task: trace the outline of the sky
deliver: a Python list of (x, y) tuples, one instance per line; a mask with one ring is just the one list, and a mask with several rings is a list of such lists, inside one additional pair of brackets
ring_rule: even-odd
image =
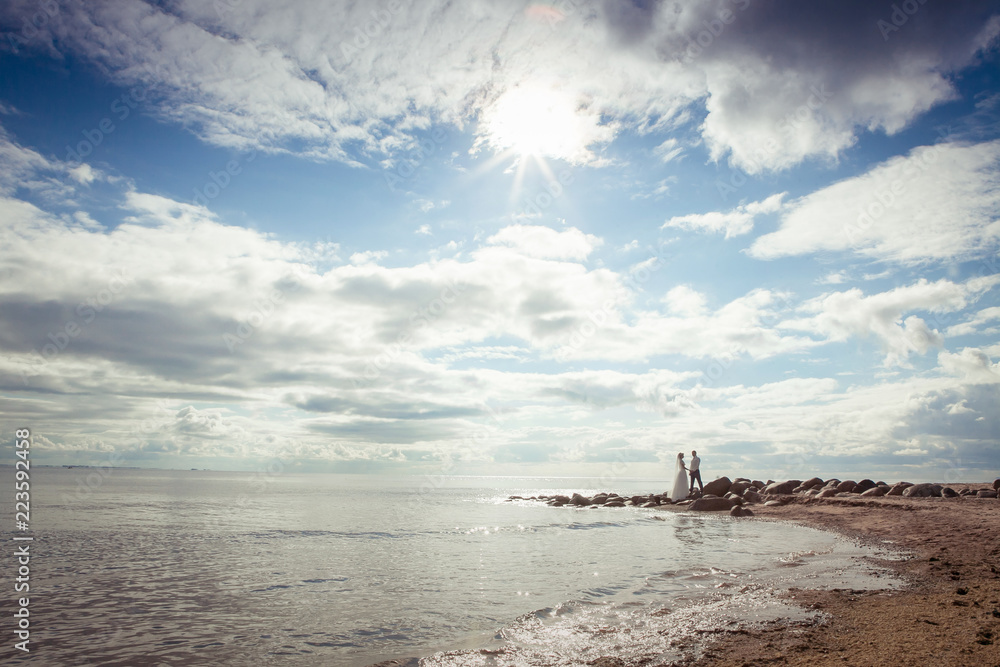
[(676, 452), (698, 450), (705, 476), (980, 481), (1000, 476), (1000, 14), (994, 2), (687, 0), (516, 2), (189, 0), (12, 2), (0, 8), (0, 421), (4, 458), (12, 459), (14, 429), (32, 429), (36, 464), (252, 470), (279, 462), (284, 470), (351, 473), (602, 476), (671, 478)]

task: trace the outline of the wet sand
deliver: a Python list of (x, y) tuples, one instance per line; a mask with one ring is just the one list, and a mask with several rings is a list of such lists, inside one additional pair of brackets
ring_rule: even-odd
[[(721, 636), (708, 644), (703, 656), (683, 664), (693, 667), (720, 667), (770, 665), (806, 666), (823, 665), (879, 666), (937, 665), (1000, 667), (1000, 500), (972, 498), (931, 498), (819, 499), (797, 497), (785, 506), (752, 506), (758, 517), (791, 521), (882, 543), (889, 541), (912, 554), (912, 558), (888, 564), (911, 583), (905, 590), (866, 592), (846, 590), (823, 591), (793, 590), (788, 593), (800, 605), (825, 611), (828, 620), (818, 625), (798, 628), (775, 628)], [(988, 484), (967, 485), (976, 488), (989, 488)], [(958, 491), (966, 485), (949, 484)]]

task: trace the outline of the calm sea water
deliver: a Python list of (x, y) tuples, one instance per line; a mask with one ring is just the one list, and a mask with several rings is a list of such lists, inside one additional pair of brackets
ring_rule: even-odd
[[(566, 478), (449, 478), (440, 486), (422, 479), (348, 475), (260, 474), (195, 471), (116, 470), (104, 479), (86, 468), (32, 470), (31, 661), (41, 664), (167, 665), (220, 664), (360, 666), (391, 657), (426, 656), (425, 664), (579, 664), (607, 654), (668, 660), (696, 644), (703, 630), (782, 618), (803, 619), (808, 614), (774, 598), (789, 585), (863, 588), (896, 585), (894, 579), (861, 561), (871, 551), (824, 532), (781, 523), (647, 509), (574, 509), (505, 501), (509, 494), (594, 492), (595, 480)], [(610, 489), (623, 494), (662, 491), (663, 481), (623, 480)], [(2, 508), (10, 543), (13, 508), (5, 493)], [(4, 580), (11, 591), (11, 548), (5, 547)], [(0, 655), (18, 657), (7, 640)], [(5, 595), (5, 618), (14, 596)]]

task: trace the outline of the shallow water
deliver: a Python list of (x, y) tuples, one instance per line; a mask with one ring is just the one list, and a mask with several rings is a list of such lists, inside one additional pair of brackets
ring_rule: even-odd
[[(533, 502), (504, 502), (509, 494), (593, 492), (594, 479), (450, 478), (428, 484), (420, 478), (121, 470), (87, 487), (87, 469), (33, 470), (32, 660), (45, 664), (283, 664), (356, 666), (391, 657), (429, 656), (425, 664), (518, 664), (577, 664), (606, 654), (671, 656), (698, 641), (702, 631), (782, 618), (805, 620), (809, 615), (774, 598), (785, 586), (863, 588), (897, 585), (894, 579), (862, 562), (870, 550), (825, 532), (782, 523), (637, 508), (605, 509), (552, 508)], [(615, 484), (618, 493), (661, 491), (658, 481), (625, 480)], [(5, 516), (12, 515), (11, 503), (1, 503)]]

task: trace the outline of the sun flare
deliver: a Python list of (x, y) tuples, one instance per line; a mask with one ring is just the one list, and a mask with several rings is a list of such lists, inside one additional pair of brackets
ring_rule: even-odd
[(545, 157), (575, 161), (586, 160), (590, 153), (586, 146), (593, 142), (598, 125), (598, 119), (581, 107), (570, 93), (539, 84), (524, 84), (507, 91), (500, 97), (489, 111), (486, 120), (486, 134), (488, 143), (497, 151), (510, 151), (521, 156)]

